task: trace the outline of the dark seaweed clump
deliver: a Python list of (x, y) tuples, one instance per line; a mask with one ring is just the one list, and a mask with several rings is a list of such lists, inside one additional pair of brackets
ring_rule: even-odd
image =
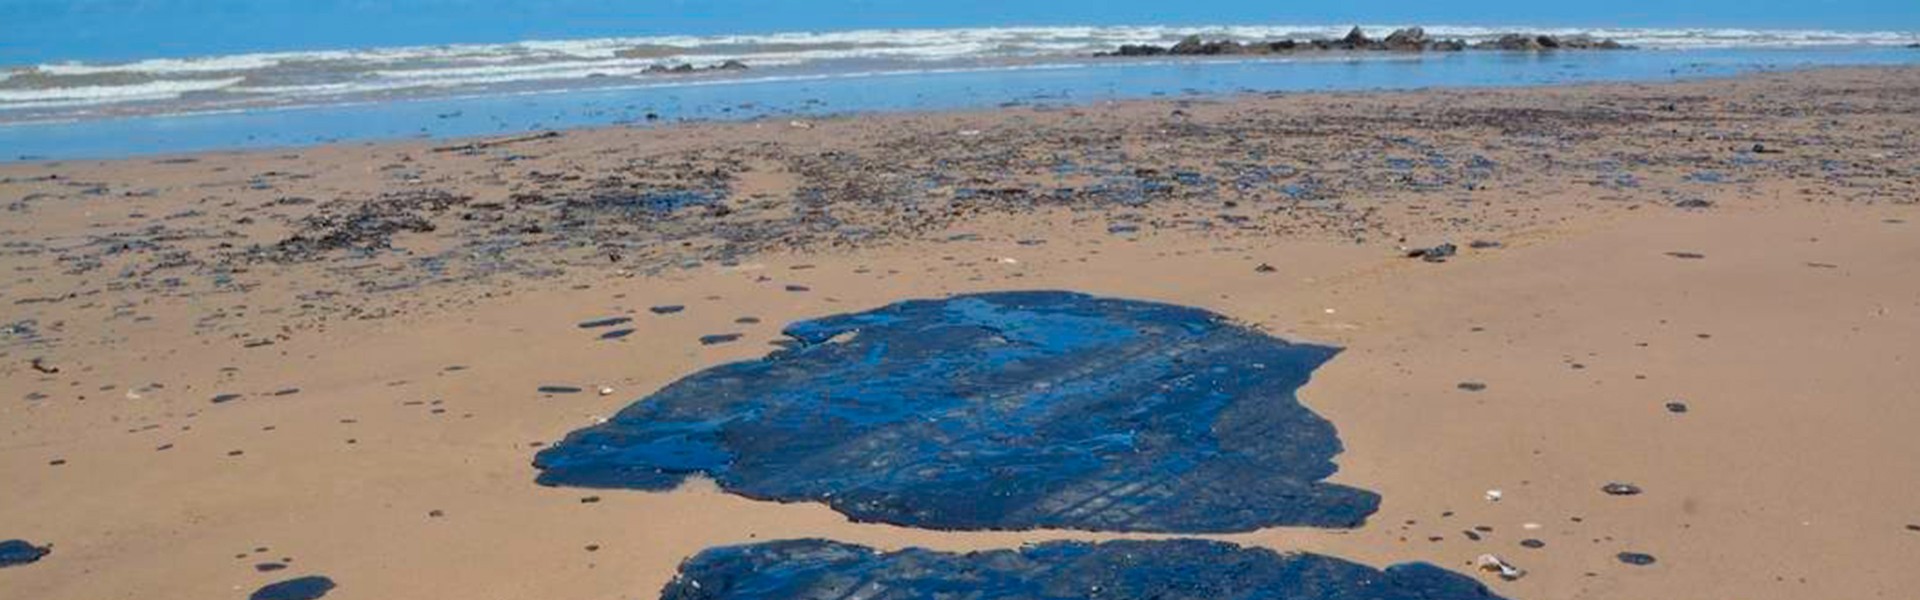
[(661, 593), (662, 600), (722, 599), (733, 600), (809, 598), (999, 598), (1141, 600), (1217, 599), (1330, 600), (1453, 600), (1497, 598), (1473, 579), (1424, 563), (1400, 564), (1380, 570), (1321, 555), (1278, 553), (1217, 542), (1193, 540), (1086, 542), (1053, 542), (1023, 548), (959, 554), (917, 549), (883, 553), (869, 548), (821, 540), (794, 540), (708, 550), (683, 563), (679, 574)]
[(604, 423), (575, 433), (535, 457), (542, 485), (669, 490), (691, 475), (705, 474), (733, 493), (760, 499), (823, 502), (855, 519), (943, 530), (1051, 528), (1164, 532), (1232, 532), (1275, 526), (1355, 527), (1377, 508), (1375, 493), (1321, 481), (1337, 470), (1331, 459), (1342, 450), (1332, 425), (1298, 403), (1293, 394), (1337, 349), (1289, 343), (1193, 308), (1061, 292), (1007, 292), (898, 303), (872, 311), (796, 323), (784, 332), (797, 342), (762, 359), (719, 366), (677, 381)]

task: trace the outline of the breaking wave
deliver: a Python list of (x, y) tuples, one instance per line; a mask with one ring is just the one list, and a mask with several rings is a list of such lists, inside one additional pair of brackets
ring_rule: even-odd
[[(1245, 40), (1332, 38), (1344, 35), (1348, 26), (1191, 26), (1026, 27), (802, 32), (744, 35), (631, 37), (243, 54), (182, 58), (159, 58), (118, 63), (65, 62), (0, 68), (0, 121), (124, 114), (181, 112), (227, 106), (288, 106), (383, 98), (649, 84), (681, 84), (748, 77), (736, 69), (717, 69), (733, 60), (754, 69), (756, 79), (811, 73), (913, 71), (935, 68), (1013, 68), (1080, 57), (1126, 44), (1170, 44), (1188, 35)], [(1426, 28), (1431, 36), (1479, 41), (1518, 31), (1563, 35), (1584, 33), (1651, 50), (1897, 46), (1920, 41), (1915, 32), (1847, 32), (1814, 30), (1557, 28), (1439, 26)], [(1383, 36), (1391, 26), (1367, 26), (1368, 32)]]

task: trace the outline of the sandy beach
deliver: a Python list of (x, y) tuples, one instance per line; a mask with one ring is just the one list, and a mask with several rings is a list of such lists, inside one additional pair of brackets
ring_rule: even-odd
[[(1298, 394), (1345, 444), (1332, 482), (1379, 493), (1381, 506), (1359, 529), (1278, 528), (1200, 537), (1277, 550), (1315, 552), (1377, 566), (1421, 560), (1473, 576), (1507, 599), (1908, 598), (1920, 594), (1920, 469), (1920, 212), (1920, 68), (1832, 68), (1675, 83), (1177, 98), (1072, 106), (569, 130), (551, 135), (359, 144), (112, 160), (0, 164), (0, 483), (0, 535), (52, 546), (40, 562), (0, 570), (0, 599), (238, 599), (267, 583), (313, 573), (339, 583), (328, 598), (656, 598), (682, 561), (709, 547), (816, 537), (883, 548), (993, 549), (1039, 541), (1174, 537), (1061, 530), (952, 532), (855, 522), (821, 504), (751, 501), (699, 480), (667, 493), (537, 486), (534, 453), (703, 368), (765, 356), (788, 323), (908, 300), (1001, 290), (1063, 290), (1200, 307), (1288, 340), (1342, 347)], [(1474, 569), (1488, 553), (1527, 571), (1511, 582)], [(626, 316), (632, 333), (607, 339), (581, 322)], [(1655, 556), (1650, 565), (1625, 564), (1621, 552)]]

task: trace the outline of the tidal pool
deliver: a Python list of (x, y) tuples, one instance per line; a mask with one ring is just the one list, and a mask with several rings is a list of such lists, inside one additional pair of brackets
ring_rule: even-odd
[(1284, 554), (1217, 542), (1193, 540), (1086, 542), (1052, 542), (1023, 548), (958, 554), (916, 549), (891, 552), (822, 540), (793, 540), (709, 549), (683, 563), (677, 577), (662, 590), (662, 600), (735, 600), (817, 598), (995, 598), (1141, 600), (1216, 599), (1271, 600), (1456, 600), (1496, 598), (1487, 588), (1470, 578), (1422, 562), (1396, 565), (1381, 570), (1325, 556), (1310, 554)]
[(822, 502), (854, 519), (941, 530), (1065, 529), (1156, 532), (1236, 532), (1274, 526), (1355, 527), (1377, 508), (1377, 494), (1323, 481), (1338, 469), (1331, 459), (1342, 450), (1332, 425), (1300, 404), (1293, 394), (1338, 349), (1285, 341), (1196, 308), (1055, 291), (989, 293), (898, 303), (873, 310), (794, 323), (784, 331), (792, 343), (759, 359), (713, 367), (672, 383), (599, 425), (575, 432), (535, 457), (541, 485), (666, 490), (697, 474), (711, 478), (729, 492), (760, 500)]

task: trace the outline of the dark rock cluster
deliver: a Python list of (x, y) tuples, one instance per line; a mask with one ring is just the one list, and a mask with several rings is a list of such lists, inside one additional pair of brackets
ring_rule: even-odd
[(749, 66), (740, 60), (726, 60), (726, 61), (701, 68), (688, 63), (682, 63), (672, 66), (661, 64), (653, 64), (643, 71), (648, 74), (685, 74), (706, 71), (741, 71), (748, 70)]
[(1207, 41), (1198, 35), (1190, 36), (1170, 47), (1147, 45), (1124, 45), (1112, 52), (1099, 55), (1131, 57), (1168, 55), (1183, 56), (1250, 55), (1285, 53), (1299, 51), (1346, 51), (1445, 52), (1471, 49), (1488, 50), (1532, 51), (1566, 49), (1586, 49), (1609, 50), (1628, 48), (1616, 41), (1584, 35), (1558, 36), (1539, 34), (1508, 34), (1495, 39), (1472, 44), (1460, 39), (1440, 39), (1429, 37), (1422, 27), (1412, 27), (1395, 30), (1383, 39), (1369, 38), (1361, 28), (1356, 27), (1340, 39), (1284, 40), (1249, 42), (1230, 40)]
[(1495, 40), (1475, 44), (1472, 48), (1479, 49), (1511, 50), (1528, 51), (1567, 49), (1576, 50), (1617, 50), (1630, 48), (1612, 39), (1600, 39), (1585, 34), (1569, 36), (1507, 34)]

